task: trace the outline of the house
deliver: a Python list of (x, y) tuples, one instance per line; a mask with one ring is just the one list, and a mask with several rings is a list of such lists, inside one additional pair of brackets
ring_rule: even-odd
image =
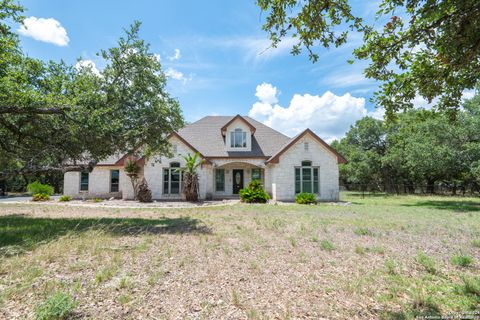
[[(182, 178), (179, 170), (185, 163), (182, 155), (198, 153), (205, 160), (198, 171), (199, 177), (199, 199), (217, 199), (237, 197), (240, 190), (248, 185), (254, 179), (261, 180), (266, 190), (274, 200), (294, 200), (296, 194), (302, 192), (315, 193), (319, 200), (330, 201), (339, 200), (339, 175), (338, 164), (347, 162), (343, 157), (313, 132), (308, 129), (291, 138), (249, 117), (237, 115), (238, 116), (208, 116), (186, 126), (177, 132), (171, 133), (168, 137), (174, 157), (157, 156), (150, 159), (140, 159), (141, 173), (148, 183), (154, 199), (181, 199)], [(66, 172), (64, 178), (64, 194), (75, 197), (116, 197), (126, 199), (133, 199), (133, 190), (130, 180), (123, 169), (126, 156), (121, 157), (111, 157), (97, 164), (92, 172)]]

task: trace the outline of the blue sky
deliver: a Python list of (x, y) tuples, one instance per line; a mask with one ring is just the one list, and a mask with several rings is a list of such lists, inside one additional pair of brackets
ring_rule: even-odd
[[(349, 44), (341, 48), (320, 51), (320, 60), (313, 65), (306, 55), (292, 56), (289, 52), (292, 42), (286, 39), (277, 49), (269, 49), (267, 34), (261, 29), (264, 17), (253, 0), (231, 1), (158, 1), (148, 0), (126, 1), (95, 1), (25, 0), (21, 2), (26, 8), (25, 14), (31, 27), (19, 32), (22, 45), (28, 55), (46, 60), (64, 60), (75, 65), (78, 58), (91, 61), (101, 70), (103, 63), (96, 54), (100, 49), (114, 46), (123, 29), (136, 20), (142, 21), (141, 36), (150, 43), (152, 52), (159, 54), (163, 68), (169, 77), (167, 90), (179, 100), (187, 121), (194, 121), (206, 115), (229, 115), (240, 114), (249, 115), (289, 135), (293, 135), (307, 126), (329, 141), (341, 137), (353, 122), (367, 114), (381, 116), (381, 111), (375, 111), (369, 100), (377, 86), (373, 81), (364, 78), (362, 72), (365, 62), (347, 63), (352, 51), (361, 41), (360, 37), (354, 36)], [(368, 19), (372, 18), (376, 8), (375, 3), (359, 1), (354, 4), (354, 11)]]

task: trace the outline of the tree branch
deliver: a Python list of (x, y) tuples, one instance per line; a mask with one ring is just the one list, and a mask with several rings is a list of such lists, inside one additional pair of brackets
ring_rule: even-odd
[(25, 108), (13, 106), (7, 107), (2, 107), (4, 106), (0, 107), (0, 114), (65, 114), (65, 112), (71, 110), (68, 108), (61, 108), (63, 109), (57, 108)]

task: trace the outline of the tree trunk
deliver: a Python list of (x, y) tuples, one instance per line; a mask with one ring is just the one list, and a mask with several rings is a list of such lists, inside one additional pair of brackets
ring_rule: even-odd
[(192, 173), (186, 172), (184, 174), (182, 191), (185, 196), (185, 200), (194, 202), (198, 201), (198, 177), (196, 173)]

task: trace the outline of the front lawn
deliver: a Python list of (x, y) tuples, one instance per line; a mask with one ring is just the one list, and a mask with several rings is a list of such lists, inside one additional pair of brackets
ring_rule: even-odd
[(50, 312), (47, 307), (61, 300), (71, 316), (82, 319), (245, 318), (255, 319), (272, 318), (284, 319), (295, 318), (372, 318), (401, 319), (424, 315), (472, 314), (480, 305), (480, 198), (460, 198), (374, 195), (363, 198), (361, 194), (347, 193), (341, 197), (352, 204), (306, 206), (296, 205), (240, 205), (206, 208), (164, 209), (115, 209), (26, 204), (0, 204), (0, 318), (13, 319), (33, 318), (41, 312)]

